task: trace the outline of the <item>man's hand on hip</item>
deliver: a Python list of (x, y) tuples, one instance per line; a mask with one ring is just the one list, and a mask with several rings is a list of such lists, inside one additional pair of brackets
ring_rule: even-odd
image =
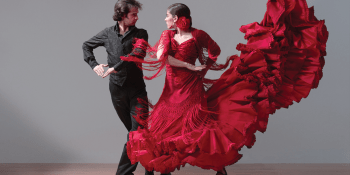
[(102, 77), (104, 73), (104, 71), (103, 67), (108, 67), (108, 65), (106, 64), (100, 64), (96, 66), (95, 66), (93, 70), (97, 75)]
[(117, 73), (117, 71), (115, 71), (113, 67), (111, 68), (109, 68), (102, 77), (103, 78), (104, 78), (110, 74), (113, 73)]

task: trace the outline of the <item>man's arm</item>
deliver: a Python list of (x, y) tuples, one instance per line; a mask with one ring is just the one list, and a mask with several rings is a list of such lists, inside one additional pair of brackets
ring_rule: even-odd
[(100, 66), (96, 60), (94, 55), (93, 50), (94, 49), (100, 46), (104, 46), (104, 44), (107, 38), (107, 29), (109, 28), (107, 28), (105, 29), (87, 41), (83, 43), (82, 49), (83, 49), (85, 63), (86, 61), (94, 71), (100, 76), (102, 76), (104, 71), (105, 70), (101, 67), (106, 67), (109, 65), (101, 64)]
[[(126, 65), (133, 63), (131, 62), (125, 61), (121, 60), (121, 61), (117, 63), (114, 67), (108, 69), (103, 76), (103, 78), (104, 78), (109, 75), (109, 74), (114, 73), (121, 70), (122, 68), (128, 66)], [(146, 30), (139, 30), (137, 36), (136, 34), (136, 38), (142, 39), (148, 42), (148, 34)], [(132, 52), (136, 51), (140, 51), (138, 50), (134, 50), (128, 55), (134, 56), (138, 55)], [(145, 52), (147, 51), (142, 51)], [(141, 59), (143, 59), (142, 57)]]

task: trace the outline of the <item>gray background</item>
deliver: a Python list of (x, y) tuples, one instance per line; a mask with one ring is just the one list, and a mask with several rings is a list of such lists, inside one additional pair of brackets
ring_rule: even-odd
[[(0, 124), (0, 163), (118, 163), (122, 147), (126, 140), (127, 132), (115, 112), (110, 99), (108, 87), (108, 79), (99, 78), (83, 60), (82, 43), (106, 27), (114, 25), (112, 18), (115, 0), (107, 0), (101, 1), (89, 0), (0, 0)], [(325, 19), (330, 35), (327, 46), (326, 64), (324, 68), (324, 76), (318, 89), (312, 90), (308, 98), (286, 109), (279, 110), (271, 117), (265, 134), (257, 133), (257, 141), (252, 149), (241, 149), (244, 156), (238, 163), (350, 163), (350, 157), (349, 78), (350, 14), (350, 0), (308, 0), (309, 6), (315, 5), (317, 19)], [(245, 42), (242, 33), (238, 30), (241, 25), (261, 21), (266, 10), (266, 0), (220, 0), (216, 1), (204, 0), (179, 1), (169, 0), (140, 0), (144, 8), (139, 14), (137, 26), (148, 30), (151, 45), (155, 43), (166, 26), (164, 20), (167, 6), (176, 2), (184, 2), (191, 8), (194, 27), (205, 30), (220, 45), (222, 52), (219, 62), (223, 62), (227, 56), (238, 53), (235, 48), (238, 43)], [(149, 96), (153, 102), (157, 101), (163, 88), (164, 76), (155, 80), (146, 82)], [(95, 51), (99, 63), (106, 63), (106, 53), (103, 47)], [(210, 77), (217, 77), (221, 74), (210, 72)]]

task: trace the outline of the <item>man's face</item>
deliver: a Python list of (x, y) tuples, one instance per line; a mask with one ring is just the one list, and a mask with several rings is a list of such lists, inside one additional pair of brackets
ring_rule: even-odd
[(138, 19), (138, 12), (139, 14), (138, 8), (134, 7), (132, 8), (131, 8), (128, 14), (124, 17), (123, 17), (122, 21), (124, 21), (124, 24), (127, 26), (134, 26), (136, 23)]

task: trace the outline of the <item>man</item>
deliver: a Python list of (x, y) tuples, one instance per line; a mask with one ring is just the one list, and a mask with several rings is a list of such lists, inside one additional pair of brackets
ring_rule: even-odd
[[(147, 93), (145, 87), (145, 83), (143, 79), (143, 72), (134, 62), (125, 62), (120, 59), (120, 56), (132, 55), (132, 42), (134, 38), (139, 38), (148, 41), (148, 35), (146, 30), (142, 29), (138, 29), (135, 25), (138, 19), (138, 10), (142, 8), (142, 4), (135, 0), (118, 0), (114, 8), (115, 12), (113, 18), (117, 23), (116, 25), (105, 29), (83, 44), (84, 59), (91, 67), (96, 74), (104, 78), (109, 75), (110, 75), (109, 87), (113, 105), (119, 117), (129, 132), (132, 131), (137, 130), (139, 124), (133, 117), (136, 113), (136, 108), (143, 108), (142, 110), (148, 111), (148, 107), (140, 104), (137, 99), (140, 98), (147, 100)], [(127, 155), (126, 145), (125, 143), (116, 175), (132, 175), (136, 168), (137, 163), (132, 165)], [(100, 46), (104, 46), (108, 54), (108, 64), (98, 64), (92, 50)], [(153, 175), (153, 172), (146, 172), (145, 175)], [(103, 67), (110, 67), (105, 73)]]

